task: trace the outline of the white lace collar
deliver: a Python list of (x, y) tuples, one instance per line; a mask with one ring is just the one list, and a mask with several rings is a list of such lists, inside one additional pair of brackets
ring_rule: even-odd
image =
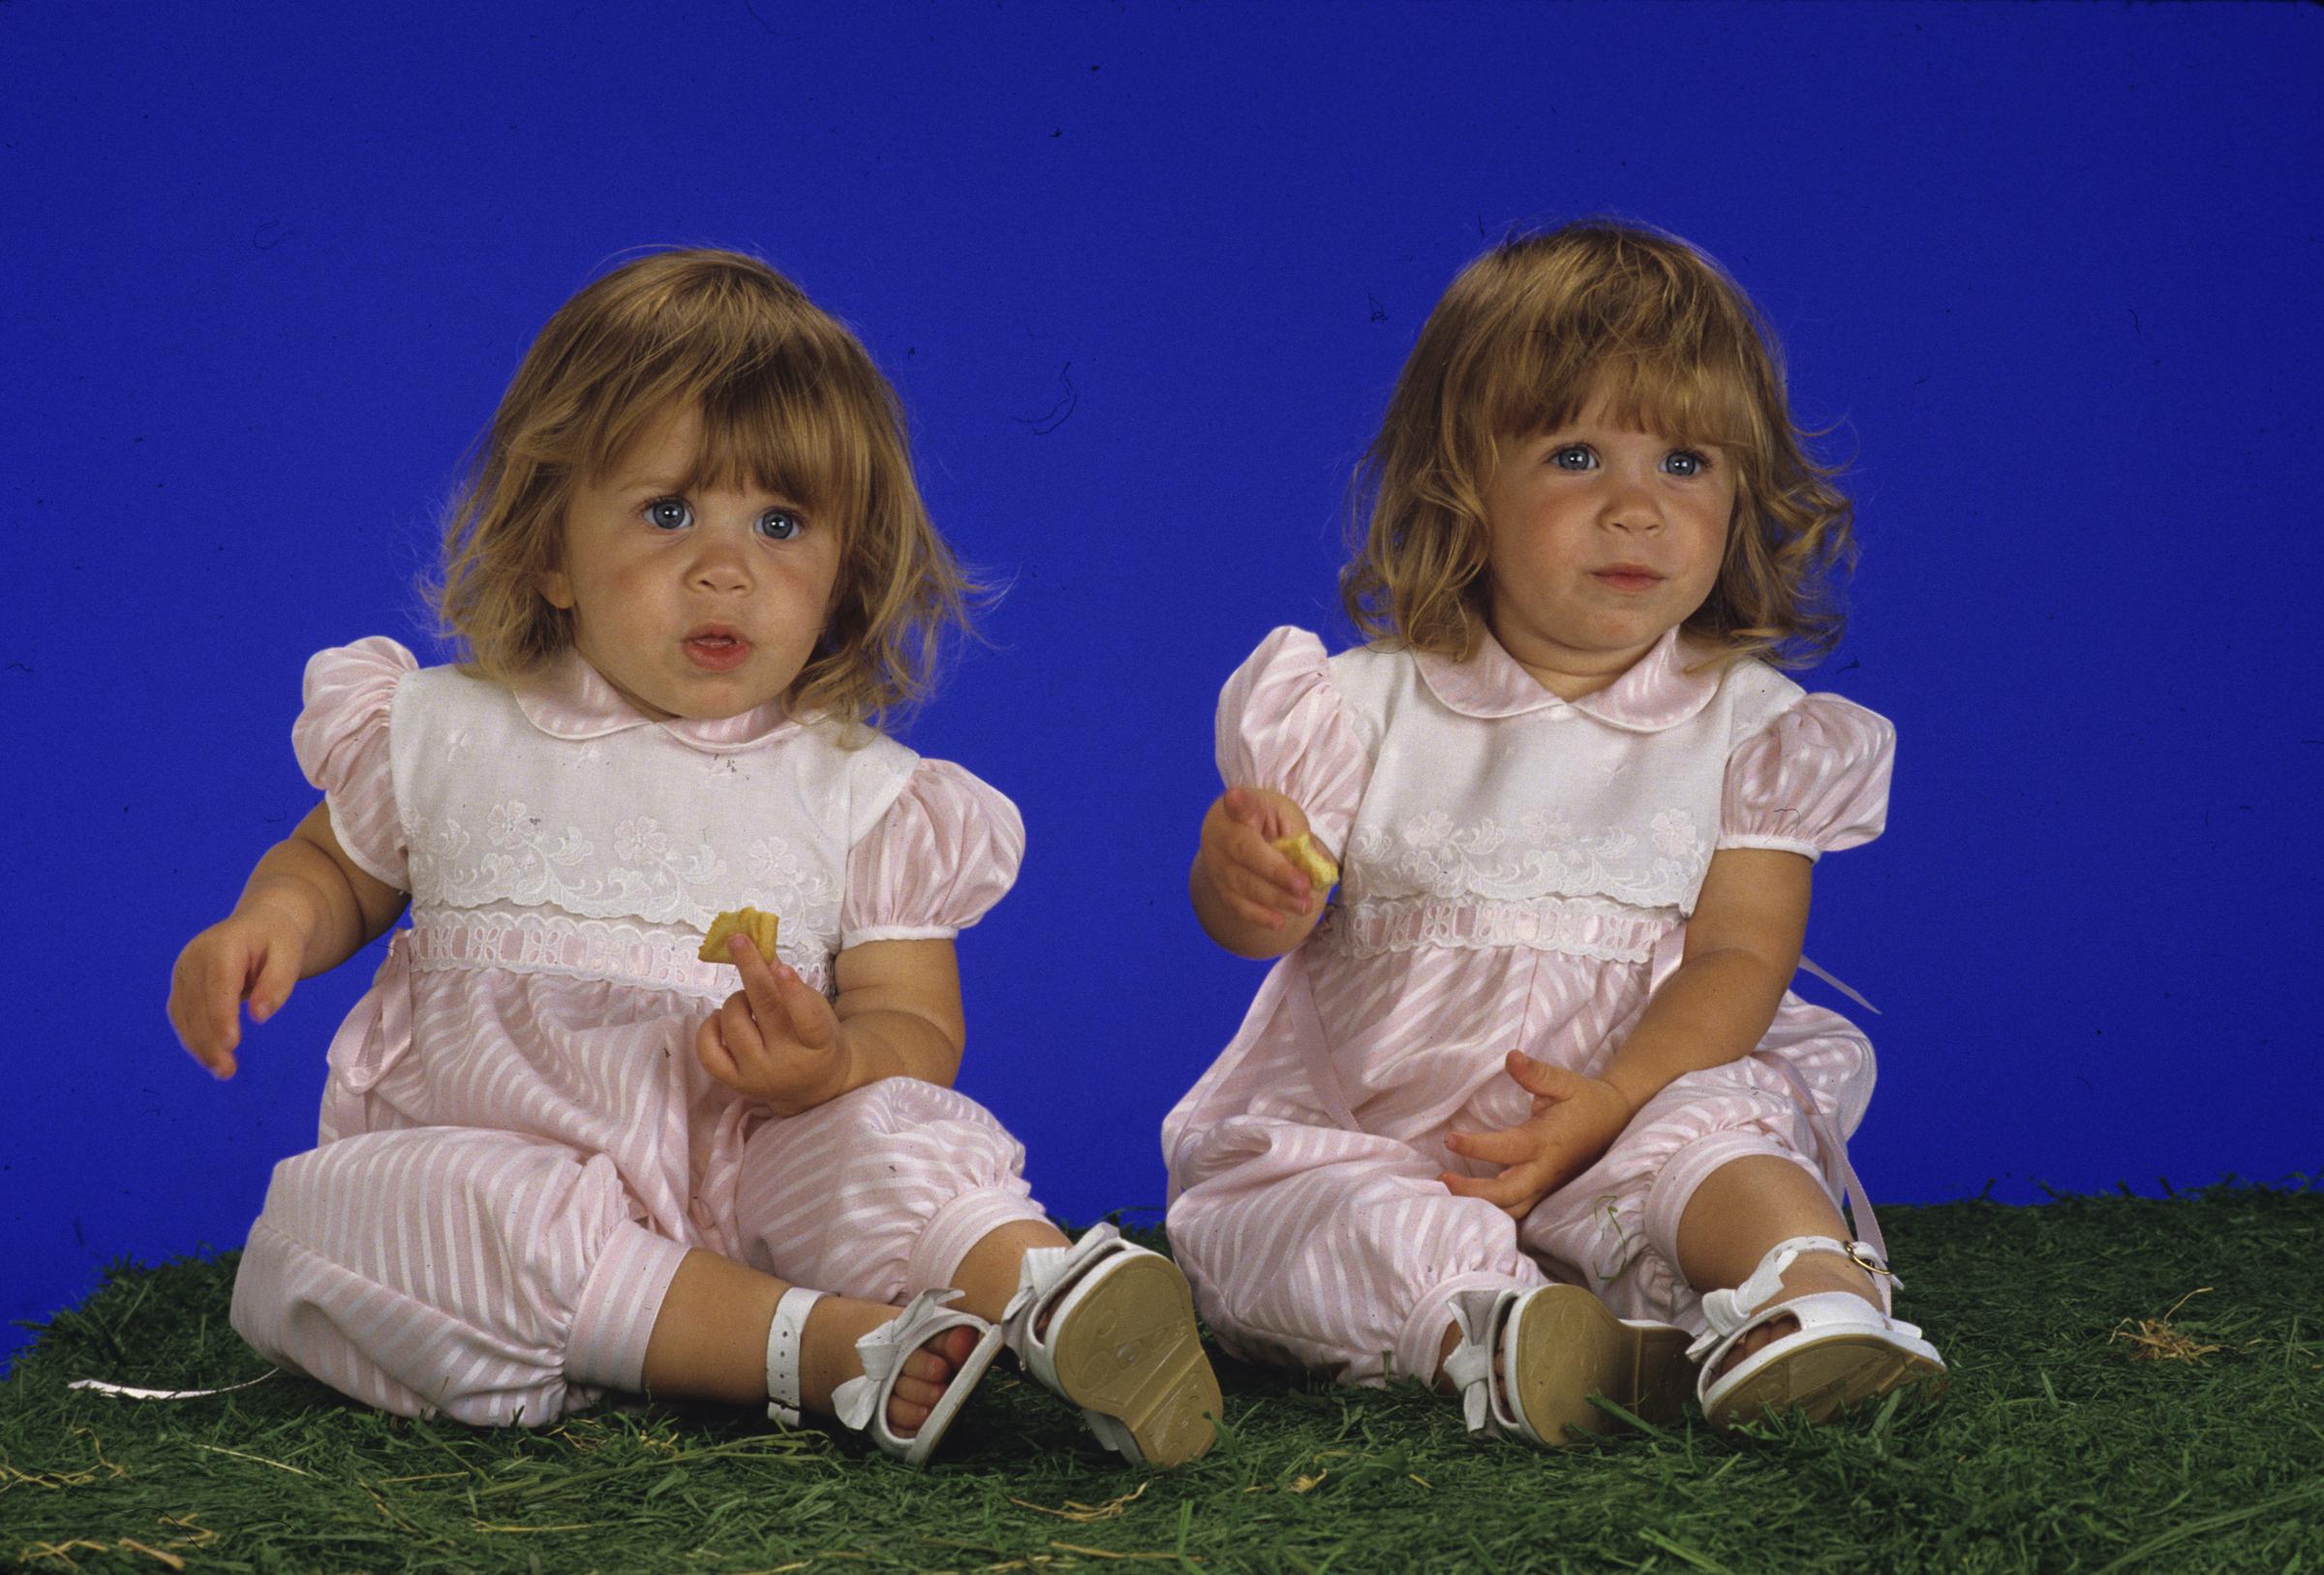
[(1687, 644), (1675, 627), (1611, 685), (1570, 703), (1558, 697), (1525, 670), (1486, 630), (1477, 653), (1464, 663), (1426, 651), (1414, 654), (1424, 683), (1443, 704), (1463, 715), (1483, 719), (1504, 718), (1565, 705), (1610, 726), (1630, 731), (1661, 731), (1697, 716), (1719, 691), (1725, 668), (1717, 664), (1689, 672), (1687, 666), (1706, 654)]
[(578, 653), (570, 648), (514, 693), (525, 718), (545, 734), (570, 742), (592, 739), (654, 725), (688, 746), (709, 754), (728, 754), (769, 742), (804, 725), (789, 715), (780, 700), (727, 718), (653, 720), (640, 712)]

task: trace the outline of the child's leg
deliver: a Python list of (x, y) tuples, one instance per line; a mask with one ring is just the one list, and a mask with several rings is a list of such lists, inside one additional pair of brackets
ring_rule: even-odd
[(752, 1267), (872, 1300), (891, 1301), (929, 1287), (955, 1286), (963, 1310), (1004, 1325), (1007, 1343), (1036, 1377), (1084, 1409), (1101, 1439), (1136, 1462), (1171, 1466), (1208, 1449), (1219, 1402), (1182, 1277), (1163, 1259), (1095, 1232), (1074, 1250), (1032, 1201), (1021, 1174), (1023, 1150), (981, 1106), (950, 1090), (901, 1077), (870, 1085), (823, 1106), (760, 1127), (747, 1143), (736, 1185), (736, 1222)]
[(687, 1250), (637, 1223), (637, 1206), (609, 1159), (510, 1133), (455, 1127), (420, 1127), (352, 1135), (280, 1163), (238, 1267), (231, 1314), (234, 1327), (262, 1354), (367, 1403), (407, 1416), (441, 1411), (466, 1423), (541, 1425), (594, 1401), (601, 1389), (636, 1390), (651, 1320)]
[[(698, 1251), (688, 1252), (668, 1283), (643, 1359), (643, 1387), (657, 1398), (703, 1399), (741, 1405), (763, 1405), (767, 1400), (767, 1346), (777, 1305), (788, 1284), (717, 1254)], [(833, 1391), (864, 1371), (855, 1342), (897, 1315), (896, 1307), (827, 1295), (810, 1309), (805, 1324), (799, 1362), (800, 1399), (808, 1408), (829, 1414)], [(971, 1330), (954, 1327), (907, 1357), (887, 1407), (889, 1427), (907, 1437), (925, 1421), (953, 1373), (976, 1343)]]
[[(1742, 1157), (1713, 1171), (1697, 1186), (1679, 1220), (1676, 1244), (1680, 1270), (1698, 1292), (1741, 1285), (1767, 1253), (1784, 1241), (1807, 1236), (1849, 1241), (1850, 1230), (1820, 1180), (1796, 1163), (1768, 1154)], [(1829, 1252), (1801, 1253), (1784, 1273), (1776, 1304), (1818, 1292), (1846, 1290), (1884, 1312), (1887, 1305), (1871, 1274), (1850, 1259)], [(1796, 1319), (1781, 1318), (1748, 1332), (1720, 1364), (1719, 1372), (1797, 1327)]]
[[(949, 1286), (972, 1248), (1004, 1226), (1021, 1226), (1024, 1235), (1060, 1241), (1022, 1177), (1023, 1149), (985, 1110), (954, 1091), (910, 1078), (890, 1077), (794, 1117), (767, 1122), (746, 1142), (733, 1182), (733, 1216), (743, 1262), (767, 1274), (867, 1301), (897, 1305), (920, 1290)], [(990, 1316), (989, 1303), (970, 1302), (965, 1310)]]
[(1456, 1327), (1454, 1298), (1463, 1290), (1531, 1289), (1548, 1283), (1545, 1274), (1519, 1247), (1515, 1221), (1487, 1202), (1451, 1194), (1438, 1180), (1445, 1162), (1388, 1137), (1254, 1117), (1238, 1117), (1220, 1124), (1186, 1156), (1167, 1220), (1173, 1248), (1194, 1284), (1201, 1314), (1229, 1349), (1249, 1357), (1329, 1372), (1348, 1383), (1380, 1384), (1392, 1375), (1434, 1381)]

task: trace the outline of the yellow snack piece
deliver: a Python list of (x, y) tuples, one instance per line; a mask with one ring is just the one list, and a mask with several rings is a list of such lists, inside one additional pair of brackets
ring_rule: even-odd
[(1318, 895), (1326, 893), (1338, 881), (1339, 872), (1335, 865), (1305, 833), (1271, 841), (1270, 846), (1285, 856), (1293, 865), (1307, 877)]
[(727, 945), (728, 939), (739, 933), (749, 939), (764, 960), (770, 964), (776, 960), (780, 916), (749, 908), (737, 911), (722, 911), (714, 918), (698, 954), (699, 960), (708, 963), (733, 963)]

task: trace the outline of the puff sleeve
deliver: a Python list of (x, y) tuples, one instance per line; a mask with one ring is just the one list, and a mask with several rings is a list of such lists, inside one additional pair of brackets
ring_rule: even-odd
[(1855, 847), (1874, 840), (1884, 828), (1895, 740), (1894, 727), (1885, 718), (1832, 694), (1809, 694), (1731, 752), (1724, 781), (1721, 848), (1764, 848), (1797, 852), (1814, 859), (1825, 851)]
[(1218, 703), (1215, 729), (1217, 766), (1226, 787), (1258, 787), (1284, 794), (1301, 806), (1317, 838), (1335, 859), (1341, 856), (1371, 768), (1370, 758), (1330, 673), (1320, 638), (1308, 632), (1284, 626), (1273, 631), (1225, 683)]
[(1006, 796), (963, 768), (944, 760), (921, 759), (881, 819), (850, 849), (841, 920), (842, 949), (870, 941), (948, 939), (976, 922), (1014, 883), (1024, 853), (1024, 833), (1018, 810)]
[(418, 668), (412, 651), (390, 638), (375, 636), (315, 654), (305, 668), (302, 710), (292, 729), (293, 751), (308, 781), (324, 792), (333, 833), (353, 862), (376, 879), (400, 890), (409, 890), (406, 844), (395, 796), (389, 741), (389, 712), (400, 682)]

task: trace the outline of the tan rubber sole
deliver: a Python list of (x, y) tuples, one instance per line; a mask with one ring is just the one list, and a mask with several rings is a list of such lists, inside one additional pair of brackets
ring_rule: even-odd
[(1181, 1272), (1165, 1258), (1141, 1255), (1111, 1271), (1073, 1306), (1052, 1341), (1052, 1360), (1061, 1391), (1074, 1405), (1118, 1419), (1129, 1432), (1147, 1465), (1167, 1468), (1203, 1455), (1216, 1440), (1211, 1417), (1222, 1413), (1222, 1396), (1210, 1365), (1202, 1349), (1190, 1289)]
[(1908, 1386), (1922, 1386), (1917, 1399), (1925, 1404), (1942, 1396), (1945, 1369), (1870, 1336), (1838, 1336), (1799, 1349), (1753, 1375), (1724, 1397), (1707, 1418), (1713, 1425), (1725, 1427), (1760, 1418), (1774, 1411), (1797, 1407), (1813, 1422), (1826, 1422), (1848, 1408)]
[(1692, 1369), (1683, 1356), (1690, 1340), (1685, 1331), (1670, 1327), (1636, 1328), (1623, 1322), (1587, 1290), (1574, 1285), (1552, 1285), (1527, 1302), (1516, 1334), (1514, 1398), (1526, 1418), (1545, 1443), (1565, 1442), (1569, 1432), (1609, 1433), (1622, 1427), (1620, 1419), (1589, 1402), (1592, 1395), (1602, 1396), (1648, 1422), (1665, 1422), (1679, 1416), (1692, 1390)]

